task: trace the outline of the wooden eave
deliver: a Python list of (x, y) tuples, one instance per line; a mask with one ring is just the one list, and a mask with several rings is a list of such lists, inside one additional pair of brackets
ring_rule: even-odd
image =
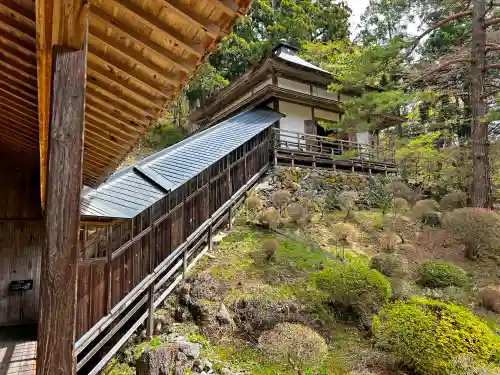
[[(81, 21), (88, 16), (88, 48), (83, 183), (94, 187), (113, 172), (146, 132), (151, 122), (158, 118), (167, 104), (174, 99), (193, 74), (227, 34), (237, 18), (248, 11), (250, 0), (90, 0), (77, 15)], [(57, 45), (58, 24), (50, 18), (52, 14), (32, 0), (2, 0), (0, 4), (0, 149), (5, 154), (15, 154), (21, 165), (28, 165), (35, 170), (40, 169), (43, 190), (47, 158), (47, 141), (50, 106), (50, 65), (49, 58), (53, 44)], [(52, 34), (47, 31), (48, 24)]]

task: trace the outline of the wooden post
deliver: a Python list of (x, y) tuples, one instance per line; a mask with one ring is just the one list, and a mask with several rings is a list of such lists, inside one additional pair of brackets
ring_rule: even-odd
[(233, 216), (232, 209), (232, 205), (229, 205), (228, 212), (228, 227), (230, 231), (232, 228), (232, 220)]
[(38, 328), (37, 375), (70, 375), (76, 373), (76, 357), (73, 350), (73, 344), (75, 339), (77, 264), (77, 258), (80, 218), (80, 199), (82, 183), (84, 114), (86, 71), (86, 50), (75, 51), (60, 47), (55, 47), (53, 53), (53, 67), (52, 94), (50, 118), (48, 165), (45, 215), (46, 239), (42, 254)]
[[(156, 251), (156, 237), (153, 210), (153, 205), (149, 209), (149, 221), (151, 229), (149, 239), (149, 269), (150, 275), (154, 270), (154, 258)], [(151, 339), (154, 333), (154, 282), (148, 287), (148, 309), (147, 332), (147, 336)]]
[(112, 295), (111, 291), (112, 285), (112, 255), (113, 251), (112, 242), (112, 224), (107, 227), (107, 245), (106, 254), (107, 258), (106, 267), (106, 275), (105, 273), (106, 281), (106, 303), (107, 313), (109, 314), (111, 310), (112, 300)]
[(208, 244), (208, 250), (209, 252), (212, 251), (213, 245), (213, 230), (212, 223), (209, 225), (208, 232), (207, 240)]

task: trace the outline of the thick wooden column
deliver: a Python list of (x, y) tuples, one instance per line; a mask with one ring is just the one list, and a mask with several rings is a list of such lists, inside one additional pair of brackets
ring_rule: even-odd
[(48, 141), (49, 145), (45, 216), (46, 240), (42, 255), (40, 303), (38, 330), (37, 375), (70, 375), (76, 373), (76, 361), (73, 349), (75, 337), (77, 262), (78, 238), (80, 219), (80, 199), (82, 179), (85, 82), (86, 78), (86, 50), (77, 51), (54, 46), (50, 121)]

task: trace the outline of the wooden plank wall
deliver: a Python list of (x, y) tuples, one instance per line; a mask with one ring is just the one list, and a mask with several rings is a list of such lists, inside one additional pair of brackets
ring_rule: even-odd
[[(0, 166), (0, 303), (0, 326), (11, 325), (33, 322), (37, 320), (38, 314), (38, 302), (41, 252), (44, 239), (44, 225), (41, 215), (38, 171), (30, 171), (7, 167), (8, 163)], [(34, 282), (32, 290), (24, 292), (10, 292), (10, 282), (16, 280), (27, 280), (31, 278)]]
[[(78, 314), (77, 339), (87, 332), (103, 318), (129, 294), (156, 267), (184, 243), (189, 236), (193, 233), (239, 189), (269, 163), (269, 156), (271, 131), (268, 129), (216, 163), (203, 172), (133, 219), (112, 224), (111, 239), (107, 241), (91, 238), (103, 234), (103, 227), (87, 228), (88, 232), (93, 234), (85, 236), (88, 246), (96, 247), (95, 242), (99, 243), (99, 250), (87, 251), (81, 250), (81, 254), (95, 254), (95, 258), (89, 257), (79, 260), (78, 291)], [(106, 256), (107, 251), (111, 251), (110, 290), (107, 291)], [(150, 215), (155, 222), (162, 220), (155, 228), (153, 233), (156, 245), (154, 249), (149, 248), (151, 226)], [(112, 244), (103, 252), (102, 246), (106, 243)]]

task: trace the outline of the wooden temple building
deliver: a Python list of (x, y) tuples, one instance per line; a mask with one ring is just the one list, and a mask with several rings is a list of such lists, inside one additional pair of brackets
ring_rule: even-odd
[[(250, 0), (0, 0), (0, 327), (11, 326), (7, 331), (0, 330), (0, 374), (34, 374), (35, 366), (19, 367), (25, 354), (16, 355), (22, 346), (36, 352), (36, 374), (44, 375), (96, 374), (127, 337), (128, 332), (141, 323), (159, 299), (170, 279), (177, 276), (179, 256), (184, 267), (194, 254), (195, 245), (189, 242), (201, 222), (205, 231), (213, 224), (208, 218), (230, 206), (229, 201), (265, 162), (266, 129), (256, 126), (243, 138), (228, 141), (224, 157), (212, 148), (205, 149), (206, 134), (198, 136), (197, 167), (186, 166), (178, 179), (155, 172), (171, 167), (173, 155), (161, 155), (168, 167), (158, 161), (142, 164), (108, 179), (169, 102), (173, 100), (207, 56), (230, 30), (235, 20), (248, 11)], [(13, 325), (36, 323), (38, 333), (33, 346), (9, 339)], [(260, 116), (274, 122), (277, 114), (260, 112), (241, 121), (253, 122)], [(173, 154), (187, 161), (181, 144)]]
[[(269, 54), (247, 72), (229, 85), (191, 114), (189, 118), (199, 128), (203, 129), (243, 111), (253, 108), (268, 107), (280, 112), (284, 115), (274, 132), (274, 155), (276, 164), (352, 169), (368, 172), (394, 172), (396, 169), (394, 149), (382, 146), (380, 142), (380, 132), (387, 128), (395, 126), (405, 121), (402, 117), (385, 114), (374, 114), (369, 117), (373, 125), (369, 131), (355, 132), (340, 131), (336, 125), (343, 115), (343, 103), (357, 93), (352, 91), (332, 92), (327, 89), (335, 78), (327, 71), (310, 63), (297, 55), (297, 49), (286, 43), (281, 43)], [(377, 88), (367, 87), (369, 91)]]

